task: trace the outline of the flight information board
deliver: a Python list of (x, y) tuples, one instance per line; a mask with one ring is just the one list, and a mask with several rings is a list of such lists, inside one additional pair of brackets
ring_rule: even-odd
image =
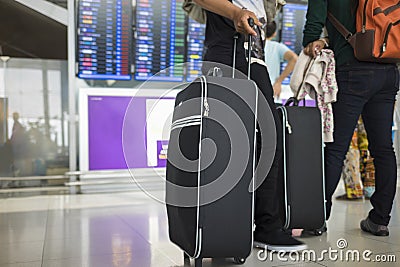
[(201, 24), (197, 22), (190, 18), (188, 20), (188, 26), (187, 49), (187, 72), (186, 79), (189, 83), (201, 75), (202, 61), (204, 49), (205, 29), (205, 24)]
[(183, 67), (185, 52), (185, 14), (181, 7), (183, 0), (169, 1), (171, 0), (136, 0), (136, 26), (137, 30), (136, 34), (135, 69), (135, 80), (146, 80), (152, 77), (152, 80), (169, 81), (183, 81)]
[(299, 3), (288, 3), (283, 7), (282, 26), (282, 43), (283, 43), (296, 53), (298, 54), (301, 52), (302, 48), (303, 31), (306, 19), (307, 8), (307, 4)]
[(78, 27), (77, 46), (78, 68), (78, 77), (85, 79), (131, 80), (131, 67), (132, 21), (132, 0), (79, 0), (78, 5)]
[[(287, 46), (293, 51), (297, 54), (300, 54), (302, 47), (303, 31), (306, 19), (307, 7), (307, 3), (287, 3), (283, 8), (282, 21), (281, 42)], [(281, 84), (287, 85), (290, 81), (290, 77), (287, 77)], [(283, 71), (287, 64), (286, 62), (281, 64), (281, 71)]]

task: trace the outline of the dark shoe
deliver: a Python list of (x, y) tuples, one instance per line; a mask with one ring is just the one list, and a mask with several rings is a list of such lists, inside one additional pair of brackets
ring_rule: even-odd
[(367, 218), (361, 221), (360, 223), (360, 227), (363, 231), (368, 232), (376, 236), (387, 236), (389, 235), (389, 231), (387, 226), (383, 225), (380, 225), (376, 224), (373, 222), (367, 217)]
[(257, 248), (272, 250), (277, 251), (284, 251), (288, 252), (295, 251), (299, 251), (307, 249), (307, 245), (302, 242), (297, 240), (287, 233), (282, 230), (277, 230), (267, 233), (263, 233), (255, 232), (254, 237), (254, 242), (253, 246)]

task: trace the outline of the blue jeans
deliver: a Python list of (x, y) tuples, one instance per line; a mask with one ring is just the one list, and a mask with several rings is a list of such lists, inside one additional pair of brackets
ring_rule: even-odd
[(369, 213), (369, 218), (375, 223), (382, 225), (388, 225), (393, 202), (396, 190), (397, 174), (397, 169), (392, 140), (392, 130), (393, 114), (396, 95), (399, 88), (399, 72), (396, 66), (389, 64), (368, 63), (367, 62), (338, 66), (336, 74), (339, 90), (337, 97), (337, 102), (333, 104), (334, 124), (334, 143), (326, 143), (325, 152), (325, 168), (327, 211), (327, 220), (330, 215), (332, 203), (332, 196), (339, 182), (344, 159), (347, 152), (358, 119), (361, 113), (367, 133), (371, 155), (374, 159), (376, 186), (375, 192), (371, 198), (372, 209)]

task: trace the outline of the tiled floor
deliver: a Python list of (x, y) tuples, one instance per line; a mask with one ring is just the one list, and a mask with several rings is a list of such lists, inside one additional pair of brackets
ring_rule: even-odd
[[(82, 266), (95, 267), (125, 266), (144, 267), (154, 266), (159, 267), (172, 267), (183, 266), (182, 252), (174, 245), (169, 242), (165, 207), (143, 193), (132, 193), (48, 196), (0, 199), (0, 267), (78, 267)], [(328, 233), (318, 237), (306, 237), (302, 238), (316, 254), (314, 261), (303, 260), (296, 261), (296, 255), (287, 255), (281, 261), (276, 254), (263, 261), (258, 259), (260, 251), (255, 249), (244, 266), (348, 266), (361, 265), (378, 266), (377, 262), (367, 262), (362, 259), (362, 254), (366, 249), (372, 252), (371, 259), (375, 259), (376, 255), (388, 257), (396, 256), (397, 263), (381, 263), (382, 266), (399, 266), (400, 258), (400, 228), (399, 197), (397, 197), (393, 211), (389, 237), (377, 237), (363, 233), (358, 228), (359, 222), (367, 213), (370, 208), (369, 201), (338, 201), (334, 203), (333, 217), (328, 223)], [(224, 260), (204, 260), (203, 266), (235, 266), (230, 259)], [(321, 251), (329, 248), (343, 252), (343, 260), (335, 260), (333, 253), (330, 260), (328, 253), (320, 260)], [(361, 255), (361, 262), (345, 262), (346, 252), (358, 249)], [(340, 251), (337, 245), (338, 240), (344, 238), (348, 246)]]

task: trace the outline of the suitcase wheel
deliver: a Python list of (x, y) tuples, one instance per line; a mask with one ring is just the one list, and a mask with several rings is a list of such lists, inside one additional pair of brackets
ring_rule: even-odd
[(323, 231), (319, 229), (315, 230), (314, 229), (313, 233), (315, 236), (319, 236), (323, 234)]
[(315, 228), (312, 232), (315, 236), (319, 236), (323, 234), (325, 232), (327, 232), (327, 228), (325, 224), (323, 227), (316, 229)]
[(237, 264), (241, 265), (245, 263), (246, 259), (244, 258), (239, 257), (235, 257), (234, 259), (234, 263)]

